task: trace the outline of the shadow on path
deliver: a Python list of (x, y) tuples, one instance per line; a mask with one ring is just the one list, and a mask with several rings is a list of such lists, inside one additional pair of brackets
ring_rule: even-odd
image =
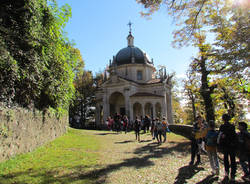
[(115, 132), (109, 132), (105, 133), (97, 133), (93, 135), (103, 135), (101, 136), (106, 135), (119, 135), (119, 133)]
[(129, 140), (127, 141), (114, 142), (116, 143), (114, 144), (124, 144), (134, 142), (136, 141)]
[[(156, 142), (153, 142), (139, 148), (135, 149), (134, 153), (137, 154), (151, 154), (151, 157), (156, 157), (154, 156), (160, 157), (165, 156), (163, 155), (169, 154), (173, 152), (178, 152), (183, 154), (184, 155), (188, 154), (190, 153), (186, 151), (189, 150), (190, 145), (189, 141), (181, 142), (174, 142), (172, 141), (163, 147)], [(163, 144), (165, 144), (164, 142)]]
[(179, 170), (178, 176), (175, 179), (175, 180), (174, 184), (183, 184), (188, 182), (186, 180), (191, 178), (196, 174), (202, 170), (204, 170), (204, 168), (195, 166), (196, 165), (190, 165), (192, 166), (186, 165), (188, 166), (181, 167)]
[(218, 178), (220, 177), (213, 175), (209, 175), (201, 181), (196, 184), (212, 184), (220, 179)]
[[(143, 167), (149, 167), (154, 165), (154, 162), (150, 161), (151, 158), (163, 157), (164, 155), (169, 154), (173, 151), (177, 151), (185, 153), (186, 151), (187, 142), (182, 143), (178, 143), (172, 147), (161, 147), (156, 143), (149, 143), (146, 145), (139, 148), (135, 149), (133, 153), (137, 155), (133, 158), (125, 159), (119, 163), (111, 164), (104, 167), (96, 165), (90, 168), (87, 168), (81, 165), (71, 168), (64, 168), (67, 170), (72, 170), (71, 174), (67, 174), (57, 173), (63, 169), (61, 168), (53, 168), (49, 169), (45, 168), (40, 168), (35, 170), (31, 169), (23, 172), (12, 173), (8, 175), (0, 175), (0, 183), (6, 179), (10, 179), (11, 180), (16, 178), (21, 175), (29, 175), (29, 177), (39, 177), (42, 184), (56, 183), (57, 182), (65, 184), (69, 184), (78, 181), (90, 183), (94, 183), (98, 184), (105, 183), (107, 178), (106, 178), (108, 174), (114, 171), (119, 170), (125, 167), (139, 169)], [(128, 143), (125, 141), (121, 142), (116, 142), (119, 144)], [(22, 184), (17, 182), (14, 184)]]

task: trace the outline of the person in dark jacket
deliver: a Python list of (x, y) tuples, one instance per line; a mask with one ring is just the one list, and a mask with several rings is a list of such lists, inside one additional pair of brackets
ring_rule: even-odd
[(144, 133), (148, 132), (149, 130), (150, 125), (151, 121), (148, 115), (146, 115), (144, 119)]
[[(229, 170), (231, 166), (231, 171), (230, 175), (231, 177), (231, 181), (233, 181), (235, 180), (236, 170), (237, 169), (236, 164), (235, 158), (237, 146), (237, 135), (235, 131), (235, 126), (229, 123), (230, 119), (230, 116), (227, 114), (223, 114), (222, 119), (224, 122), (225, 123), (221, 125), (219, 129), (219, 133), (218, 140), (219, 145), (222, 149), (224, 157), (224, 161), (225, 177), (228, 178), (229, 174)], [(230, 156), (230, 161), (231, 163), (229, 165), (229, 158)]]
[(240, 153), (239, 156), (240, 164), (244, 172), (244, 176), (242, 178), (245, 180), (249, 180), (250, 178), (250, 147), (249, 143), (250, 139), (250, 134), (247, 130), (247, 124), (244, 122), (239, 122), (238, 125), (240, 132), (238, 134), (239, 149)]
[(158, 143), (159, 144), (163, 143), (162, 142), (163, 130), (163, 126), (160, 120), (158, 119), (160, 118), (156, 118), (156, 123), (155, 127), (157, 132), (157, 137), (156, 135)]
[(151, 127), (151, 131), (152, 139), (154, 140), (156, 137), (156, 133), (157, 135), (155, 125), (156, 124), (155, 119), (152, 119)]
[(140, 141), (140, 134), (141, 122), (137, 116), (136, 117), (136, 118), (134, 122), (134, 127), (136, 138), (136, 140)]

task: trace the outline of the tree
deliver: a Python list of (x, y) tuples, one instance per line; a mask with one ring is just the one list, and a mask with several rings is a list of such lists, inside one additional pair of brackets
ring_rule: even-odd
[(77, 60), (76, 65), (73, 69), (74, 74), (75, 72), (75, 77), (76, 79), (77, 75), (84, 71), (84, 68), (85, 64), (79, 49), (72, 47), (71, 50), (72, 56), (76, 58), (70, 59), (72, 60)]
[(175, 124), (184, 124), (186, 119), (187, 119), (186, 114), (181, 104), (181, 96), (180, 98), (177, 94), (179, 93), (176, 91), (175, 90), (172, 94), (172, 103), (173, 113), (173, 117)]
[(187, 117), (187, 122), (189, 122), (193, 123), (196, 119), (198, 110), (197, 109), (197, 104), (199, 97), (198, 91), (199, 85), (198, 87), (199, 81), (199, 79), (197, 75), (194, 74), (192, 70), (189, 70), (187, 73), (187, 78), (188, 79), (184, 80), (184, 93), (187, 97), (187, 103), (186, 108), (185, 108), (189, 115), (188, 119)]
[(63, 29), (71, 15), (71, 9), (67, 4), (59, 8), (54, 0), (50, 1), (48, 5), (46, 0), (26, 0), (12, 1), (4, 1), (1, 3), (0, 24), (0, 53), (1, 51), (0, 60), (0, 101), (12, 105), (17, 104), (25, 107), (42, 109), (51, 108), (57, 109), (57, 112), (61, 112), (67, 109), (74, 93), (74, 88), (73, 83), (74, 75), (73, 70), (77, 67), (79, 59), (76, 53), (72, 49), (72, 45), (64, 34)]
[(213, 53), (223, 66), (225, 66), (223, 72), (233, 73), (236, 71), (241, 71), (248, 67), (249, 55), (249, 41), (250, 37), (249, 26), (250, 14), (249, 10), (250, 4), (247, 0), (243, 1), (219, 0), (216, 1), (202, 0), (136, 0), (138, 3), (143, 4), (147, 12), (142, 12), (142, 15), (149, 16), (160, 8), (165, 6), (170, 16), (172, 16), (174, 21), (179, 28), (174, 33), (174, 45), (181, 47), (196, 41), (195, 35), (202, 31), (205, 33), (213, 33), (214, 37), (212, 41)]
[[(233, 1), (228, 0), (224, 1), (220, 0), (215, 1), (203, 0), (137, 0), (138, 3), (143, 4), (148, 11), (142, 14), (148, 17), (162, 6), (166, 7), (170, 16), (172, 16), (178, 28), (174, 33), (174, 46), (182, 47), (191, 44), (199, 49), (200, 56), (192, 61), (193, 69), (198, 66), (201, 74), (201, 84), (200, 93), (204, 100), (204, 104), (208, 120), (215, 116), (212, 109), (215, 102), (214, 94), (214, 90), (217, 85), (213, 78), (220, 78), (219, 76), (227, 77), (234, 81), (239, 77), (241, 82), (234, 85), (240, 85), (234, 90), (241, 89), (248, 89), (248, 84), (244, 80), (244, 71), (249, 69), (249, 39), (250, 35), (249, 28), (250, 13), (248, 9), (250, 5), (249, 1), (241, 1), (244, 3), (233, 4)], [(213, 39), (209, 39), (210, 44), (206, 44), (203, 42), (196, 42), (200, 39), (196, 39), (201, 36), (213, 35)], [(221, 88), (220, 92), (229, 94), (228, 91)], [(228, 101), (226, 103), (232, 103), (232, 99), (228, 98), (223, 99)], [(244, 95), (249, 101), (249, 90), (247, 90), (248, 95)], [(237, 92), (242, 93), (242, 91)]]
[[(75, 115), (80, 116), (80, 127), (83, 128), (86, 126), (86, 122), (87, 122), (89, 118), (93, 117), (94, 114), (92, 109), (95, 105), (95, 97), (94, 93), (95, 93), (94, 81), (93, 76), (91, 71), (85, 71), (78, 73), (74, 83), (76, 90), (75, 98), (71, 104), (70, 111), (70, 117), (74, 118)], [(79, 125), (72, 125), (75, 126), (79, 126)]]
[(217, 78), (216, 81), (218, 87), (215, 89), (214, 102), (216, 106), (216, 116), (221, 118), (222, 114), (227, 113), (232, 117), (234, 123), (235, 122), (247, 120), (245, 118), (245, 110), (248, 106), (248, 102), (245, 97), (244, 98), (241, 92), (240, 94), (238, 87), (240, 85), (235, 85), (240, 82), (239, 79), (234, 78), (234, 79), (227, 77), (223, 78)]

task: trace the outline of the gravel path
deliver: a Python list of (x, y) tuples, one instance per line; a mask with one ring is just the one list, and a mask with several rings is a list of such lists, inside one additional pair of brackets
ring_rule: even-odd
[[(141, 142), (136, 141), (134, 133), (132, 132), (126, 134), (122, 133), (109, 132), (87, 131), (87, 133), (96, 135), (99, 140), (103, 142), (100, 152), (101, 158), (98, 167), (90, 172), (83, 175), (82, 177), (89, 177), (98, 178), (98, 183), (125, 184), (183, 184), (185, 183), (192, 184), (196, 183), (201, 184), (207, 184), (228, 183), (223, 179), (224, 173), (224, 169), (220, 158), (220, 177), (218, 178), (212, 176), (209, 164), (208, 157), (202, 154), (201, 159), (202, 163), (197, 166), (189, 166), (188, 164), (190, 160), (190, 142), (185, 138), (172, 133), (168, 134), (168, 138), (167, 142), (160, 145), (153, 141), (150, 134), (141, 134)], [(239, 169), (235, 184), (236, 183), (241, 184), (245, 183), (240, 178), (243, 172)]]

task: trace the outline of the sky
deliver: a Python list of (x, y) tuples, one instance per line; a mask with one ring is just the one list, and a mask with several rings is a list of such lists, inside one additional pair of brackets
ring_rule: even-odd
[(144, 10), (143, 6), (136, 3), (136, 0), (57, 0), (59, 6), (68, 3), (72, 9), (72, 16), (65, 28), (68, 38), (75, 43), (75, 47), (79, 49), (85, 62), (85, 70), (91, 70), (94, 74), (103, 70), (109, 64), (109, 60), (113, 58), (121, 48), (127, 47), (127, 42), (126, 38), (129, 33), (128, 22), (132, 21), (132, 34), (134, 37), (134, 45), (144, 51), (149, 55), (150, 59), (153, 58), (155, 67), (162, 65), (166, 66), (168, 73), (176, 72), (176, 76), (182, 76), (185, 74), (192, 57), (196, 55), (196, 50), (191, 47), (179, 49), (172, 48), (173, 35), (172, 33), (176, 28), (174, 24), (164, 8), (152, 15), (150, 20), (140, 15), (140, 12)]

